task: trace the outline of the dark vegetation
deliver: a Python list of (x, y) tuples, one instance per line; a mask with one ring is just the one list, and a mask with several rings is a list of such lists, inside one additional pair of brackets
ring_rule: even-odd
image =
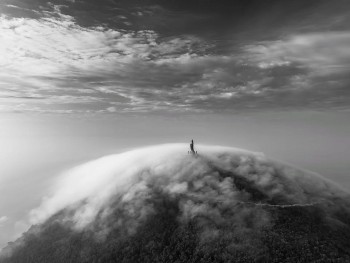
[(157, 200), (157, 212), (142, 223), (138, 228), (135, 234), (127, 235), (121, 235), (121, 229), (117, 228), (112, 229), (104, 239), (98, 241), (91, 230), (78, 232), (73, 230), (67, 225), (62, 225), (57, 219), (57, 215), (43, 225), (34, 227), (26, 233), (20, 246), (14, 249), (12, 257), (2, 259), (1, 263), (50, 263), (111, 262), (143, 262), (148, 263), (179, 262), (350, 262), (350, 227), (340, 222), (328, 222), (318, 207), (290, 207), (286, 208), (272, 207), (266, 208), (274, 220), (272, 226), (257, 232), (255, 238), (260, 247), (251, 247), (251, 248), (236, 246), (234, 238), (229, 240), (220, 236), (209, 242), (202, 242), (200, 236), (200, 227), (198, 223), (203, 218), (195, 218), (186, 224), (182, 224), (176, 219), (179, 213), (177, 200)]

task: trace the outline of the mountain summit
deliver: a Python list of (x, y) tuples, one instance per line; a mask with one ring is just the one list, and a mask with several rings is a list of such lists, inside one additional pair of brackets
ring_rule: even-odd
[(58, 179), (56, 189), (52, 195), (44, 200), (41, 206), (31, 212), (32, 227), (17, 240), (4, 248), (0, 262), (6, 263), (77, 262), (312, 262), (350, 262), (350, 197), (348, 193), (319, 175), (271, 160), (262, 154), (231, 148), (197, 145), (198, 155), (189, 155), (186, 144), (169, 144), (140, 149), (101, 158), (74, 168)]

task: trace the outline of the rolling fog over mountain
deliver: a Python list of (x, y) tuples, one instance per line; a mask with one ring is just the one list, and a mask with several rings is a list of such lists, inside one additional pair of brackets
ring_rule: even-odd
[(270, 160), (260, 153), (252, 153), (232, 148), (198, 146), (199, 155), (185, 154), (186, 144), (174, 144), (147, 148), (101, 158), (74, 168), (58, 180), (56, 193), (31, 212), (31, 220), (34, 226), (18, 240), (4, 249), (5, 256), (2, 262), (165, 262), (169, 261), (188, 262), (227, 262), (233, 260), (237, 262), (288, 262), (317, 260), (322, 261), (349, 261), (350, 213), (350, 194), (318, 175), (287, 166)]

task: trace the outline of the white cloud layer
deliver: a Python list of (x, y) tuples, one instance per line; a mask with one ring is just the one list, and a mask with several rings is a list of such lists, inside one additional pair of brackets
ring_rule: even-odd
[[(152, 208), (142, 203), (148, 198), (152, 191), (158, 187), (168, 195), (183, 196), (184, 202), (182, 209), (184, 218), (200, 213), (208, 213), (215, 208), (202, 209), (199, 205), (224, 202), (225, 206), (230, 207), (241, 202), (250, 204), (254, 198), (249, 191), (240, 190), (238, 183), (231, 180), (246, 180), (250, 188), (260, 192), (265, 198), (260, 198), (258, 206), (262, 203), (284, 206), (289, 205), (307, 205), (318, 204), (329, 210), (334, 202), (348, 198), (349, 194), (325, 179), (311, 172), (303, 171), (271, 161), (262, 154), (247, 152), (239, 149), (198, 145), (197, 149), (200, 155), (196, 157), (187, 154), (187, 144), (172, 144), (150, 147), (105, 157), (79, 166), (64, 174), (57, 182), (56, 188), (52, 196), (43, 200), (41, 206), (30, 213), (32, 224), (39, 223), (63, 209), (72, 209), (75, 223), (78, 228), (85, 227), (95, 220), (97, 215), (108, 215), (111, 203), (120, 199), (122, 203), (132, 209), (145, 209), (144, 216), (152, 212)], [(232, 173), (233, 177), (226, 177), (224, 181), (217, 172), (224, 173)]]

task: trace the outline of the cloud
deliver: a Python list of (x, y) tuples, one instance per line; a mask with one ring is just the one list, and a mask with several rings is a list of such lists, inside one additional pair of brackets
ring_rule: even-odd
[(5, 224), (8, 220), (8, 217), (7, 216), (3, 216), (1, 217), (0, 218), (0, 227), (4, 225), (4, 222)]
[[(282, 109), (306, 107), (317, 108), (348, 107), (349, 97), (346, 88), (349, 81), (347, 67), (349, 60), (347, 49), (349, 38), (348, 31), (331, 31), (325, 34), (317, 32), (304, 33), (286, 32), (283, 40), (276, 36), (269, 40), (249, 39), (224, 35), (217, 40), (214, 34), (210, 38), (200, 30), (204, 25), (198, 26), (198, 30), (185, 30), (182, 19), (195, 23), (212, 21), (215, 15), (198, 12), (186, 13), (175, 11), (174, 7), (154, 5), (147, 6), (140, 17), (141, 8), (109, 2), (116, 11), (112, 19), (110, 13), (100, 17), (100, 10), (91, 13), (94, 17), (89, 23), (84, 20), (87, 12), (76, 13), (78, 2), (65, 1), (62, 5), (47, 4), (37, 9), (40, 15), (18, 17), (5, 12), (0, 19), (0, 34), (4, 37), (0, 43), (1, 67), (0, 79), (2, 111), (67, 112), (108, 112), (107, 108), (114, 107), (116, 112), (188, 111), (199, 112), (216, 112), (255, 109)], [(170, 21), (177, 21), (179, 26), (175, 31), (165, 32), (161, 24), (167, 28)], [(90, 8), (95, 4), (86, 2), (81, 7)], [(123, 27), (125, 22), (139, 25)], [(209, 31), (219, 25), (222, 21), (213, 24)], [(226, 20), (225, 28), (233, 26)]]
[(109, 107), (106, 109), (108, 112), (112, 112), (112, 113), (117, 111), (116, 108), (117, 107)]
[[(173, 64), (185, 54), (191, 54), (206, 49), (201, 46), (201, 40), (192, 36), (173, 37), (166, 39), (161, 39), (156, 32), (150, 30), (136, 31), (118, 31), (100, 26), (96, 27), (86, 28), (77, 25), (73, 17), (61, 13), (61, 6), (54, 5), (52, 11), (45, 11), (45, 16), (40, 19), (18, 18), (9, 18), (3, 15), (0, 19), (0, 33), (5, 36), (0, 45), (0, 52), (3, 58), (1, 62), (2, 71), (0, 78), (6, 92), (23, 103), (27, 92), (41, 97), (45, 100), (34, 104), (37, 107), (45, 109), (42, 103), (54, 105), (69, 104), (70, 99), (84, 104), (84, 101), (92, 102), (102, 100), (102, 103), (95, 103), (97, 108), (103, 108), (118, 97), (98, 96), (105, 90), (115, 90), (117, 95), (119, 86), (132, 98), (130, 104), (126, 103), (117, 110), (142, 106), (151, 109), (152, 107), (145, 105), (138, 105), (145, 99), (138, 95), (140, 90), (145, 86), (156, 84), (154, 88), (156, 90), (169, 83), (156, 80), (158, 76), (171, 73), (160, 69), (162, 67), (155, 65), (161, 60), (166, 60)], [(85, 95), (84, 89), (102, 91), (97, 93), (95, 99)], [(153, 104), (158, 99), (151, 96), (148, 103)], [(71, 97), (76, 95), (76, 100)], [(106, 87), (105, 83), (109, 83)]]
[[(198, 145), (196, 148), (199, 154), (195, 156), (186, 153), (188, 145), (182, 144), (168, 144), (132, 150), (128, 152), (104, 157), (78, 166), (68, 171), (58, 178), (51, 195), (43, 199), (41, 205), (29, 213), (29, 222), (21, 221), (16, 223), (17, 231), (34, 224), (21, 238), (4, 250), (9, 253), (25, 247), (47, 235), (57, 242), (63, 236), (69, 241), (71, 236), (84, 237), (84, 242), (102, 245), (109, 240), (116, 242), (133, 241), (144, 236), (145, 230), (151, 231), (150, 236), (153, 242), (158, 224), (164, 224), (171, 233), (166, 234), (167, 238), (182, 229), (187, 234), (195, 232), (196, 244), (201, 249), (206, 246), (210, 247), (223, 240), (228, 247), (244, 251), (253, 247), (254, 258), (261, 252), (267, 232), (274, 233), (274, 225), (286, 227), (284, 219), (295, 217), (308, 222), (302, 227), (303, 234), (309, 223), (318, 231), (348, 225), (347, 219), (350, 212), (350, 194), (318, 175), (270, 160), (261, 153), (255, 153), (233, 148)], [(52, 235), (52, 226), (57, 230), (58, 235)], [(299, 226), (292, 225), (295, 229), (300, 230)], [(61, 235), (61, 226), (65, 234)]]
[(350, 31), (344, 31), (342, 32), (336, 32), (314, 33), (296, 35), (292, 36), (285, 40), (273, 41), (246, 48), (252, 53), (256, 53), (258, 58), (262, 61), (259, 65), (260, 67), (267, 68), (287, 65), (293, 62), (299, 63), (303, 66), (311, 69), (313, 74), (323, 74), (344, 73), (348, 72), (348, 68), (350, 63), (350, 52), (347, 47), (350, 45)]
[(69, 171), (57, 180), (55, 191), (52, 196), (44, 199), (40, 207), (30, 212), (31, 224), (39, 223), (62, 210), (67, 209), (68, 220), (73, 220), (78, 229), (89, 227), (98, 217), (102, 224), (110, 216), (112, 204), (119, 206), (128, 214), (128, 218), (134, 220), (135, 224), (155, 211), (153, 205), (149, 202), (159, 190), (162, 195), (172, 197), (178, 200), (181, 212), (180, 220), (185, 221), (200, 215), (209, 217), (220, 225), (220, 220), (226, 216), (227, 209), (236, 211), (238, 218), (241, 211), (240, 204), (255, 205), (261, 207), (256, 211), (263, 216), (263, 204), (285, 206), (309, 206), (318, 204), (328, 211), (332, 211), (332, 204), (337, 210), (339, 200), (347, 200), (349, 194), (325, 179), (313, 173), (296, 169), (267, 159), (263, 154), (247, 152), (239, 149), (219, 147), (198, 146), (199, 156), (194, 158), (186, 154), (186, 144), (174, 144), (151, 147), (135, 150), (121, 154), (109, 156), (81, 165)]
[(349, 102), (349, 98), (347, 88), (350, 82), (349, 73), (350, 57), (350, 53), (347, 48), (350, 43), (350, 35), (349, 31), (344, 31), (340, 32), (332, 32), (299, 34), (293, 35), (283, 40), (268, 41), (246, 46), (244, 50), (248, 53), (247, 59), (251, 65), (256, 65), (269, 75), (272, 79), (263, 86), (276, 90), (270, 95), (277, 101), (284, 96), (289, 96), (289, 99), (282, 99), (281, 104), (290, 105), (304, 105), (309, 107), (324, 108), (346, 108)]

